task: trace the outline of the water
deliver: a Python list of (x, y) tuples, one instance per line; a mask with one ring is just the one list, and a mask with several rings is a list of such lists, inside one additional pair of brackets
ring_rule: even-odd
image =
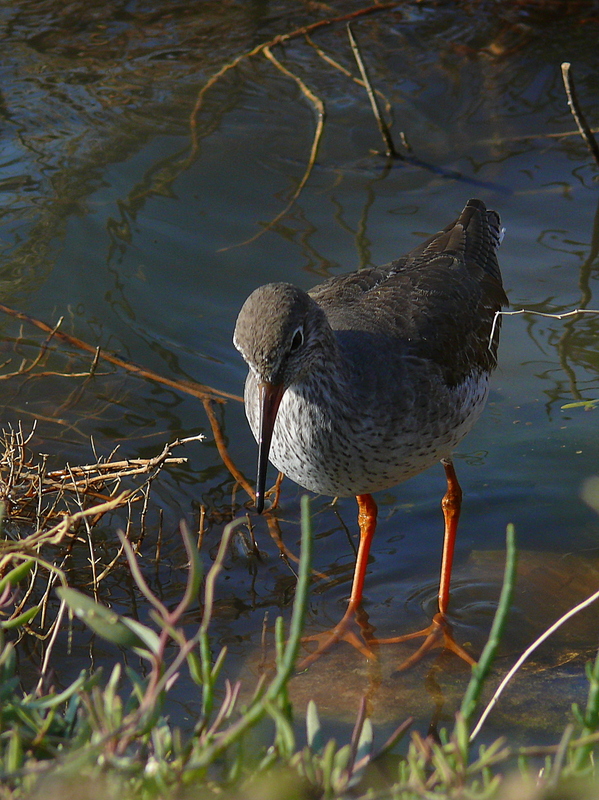
[[(201, 12), (133, 2), (127, 14), (92, 4), (61, 15), (61, 4), (30, 3), (27, 18), (10, 4), (0, 6), (11, 69), (3, 87), (5, 108), (0, 144), (2, 301), (52, 325), (64, 315), (63, 330), (172, 379), (190, 379), (241, 395), (246, 368), (230, 342), (237, 312), (252, 288), (271, 280), (286, 280), (308, 288), (329, 275), (394, 259), (449, 222), (473, 195), (500, 213), (507, 232), (499, 256), (512, 308), (556, 312), (596, 307), (597, 169), (575, 129), (563, 91), (559, 63), (570, 59), (590, 124), (597, 90), (596, 49), (597, 8), (565, 3), (510, 7), (488, 4), (410, 4), (364, 18), (354, 26), (374, 82), (394, 107), (394, 134), (403, 129), (413, 148), (412, 160), (386, 164), (364, 90), (322, 60), (302, 36), (272, 52), (323, 100), (328, 110), (323, 140), (308, 182), (289, 212), (276, 222), (304, 175), (315, 127), (315, 113), (294, 82), (262, 57), (248, 59), (213, 85), (197, 117), (198, 150), (191, 151), (189, 119), (200, 89), (219, 67), (255, 44), (319, 18), (288, 4), (203, 4)], [(561, 408), (570, 401), (599, 397), (598, 316), (588, 315), (570, 322), (528, 315), (504, 318), (500, 358), (486, 413), (457, 452), (456, 464), (465, 497), (458, 543), (452, 608), (456, 637), (480, 653), (498, 594), (506, 525), (512, 521), (534, 574), (560, 574), (557, 585), (521, 576), (521, 606), (504, 647), (501, 670), (555, 617), (548, 599), (560, 593), (573, 602), (596, 589), (597, 516), (580, 498), (581, 485), (598, 468), (597, 412)], [(181, 596), (184, 558), (176, 528), (182, 517), (196, 530), (201, 505), (206, 509), (203, 559), (213, 558), (224, 523), (251, 507), (219, 458), (202, 404), (189, 395), (105, 366), (73, 396), (83, 379), (46, 375), (3, 382), (4, 424), (39, 420), (32, 445), (58, 464), (90, 461), (90, 436), (102, 455), (119, 445), (122, 457), (152, 456), (173, 439), (204, 432), (206, 440), (185, 447), (188, 464), (165, 471), (154, 487), (143, 551), (151, 585), (170, 604)], [(440, 558), (443, 470), (439, 467), (377, 497), (381, 513), (365, 588), (365, 608), (378, 631), (390, 636), (419, 628), (431, 617)], [(295, 578), (270, 539), (265, 521), (251, 516), (263, 560), (248, 557), (238, 541), (218, 589), (213, 642), (230, 646), (229, 676), (256, 671), (265, 612), (288, 616)], [(411, 705), (425, 728), (432, 712), (421, 691), (436, 680), (447, 699), (441, 717), (450, 718), (468, 673), (449, 658), (427, 676), (432, 659), (398, 682), (389, 678), (395, 656), (386, 654), (376, 680), (357, 656), (342, 646), (297, 681), (298, 705), (345, 674), (342, 712), (331, 703), (331, 717), (350, 718), (366, 685), (376, 707)], [(310, 625), (317, 629), (340, 618), (349, 592), (356, 539), (355, 502), (315, 498), (316, 569), (331, 578), (313, 583)], [(585, 692), (581, 666), (595, 648), (594, 615), (572, 640), (558, 642), (538, 663), (561, 715)], [(251, 481), (257, 452), (240, 404), (232, 400), (216, 409), (232, 459)], [(115, 652), (78, 630), (71, 652), (63, 640), (63, 680), (90, 663), (110, 665)], [(148, 616), (123, 567), (108, 577), (99, 596), (128, 612)], [(300, 488), (284, 482), (279, 517), (285, 544), (297, 553)], [(313, 34), (317, 45), (356, 74), (344, 27), (340, 24)], [(532, 721), (532, 709), (513, 700), (496, 724), (501, 731), (529, 726), (523, 740), (553, 723)], [(55, 372), (87, 369), (90, 358), (64, 346), (51, 356)], [(98, 531), (106, 561), (116, 554), (118, 513)], [(198, 704), (182, 681), (173, 713), (193, 720)], [(157, 507), (164, 513), (164, 541), (158, 566), (149, 566), (156, 551)], [(2, 316), (8, 359), (19, 325)], [(582, 573), (589, 578), (572, 597), (563, 589)], [(558, 671), (568, 649), (568, 680)], [(493, 552), (492, 566), (480, 566), (483, 553)], [(44, 646), (30, 646), (39, 661)], [(20, 345), (35, 356), (34, 342)], [(380, 725), (394, 722), (381, 712)]]

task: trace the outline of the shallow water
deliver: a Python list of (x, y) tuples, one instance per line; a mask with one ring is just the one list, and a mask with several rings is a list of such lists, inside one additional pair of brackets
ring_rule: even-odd
[[(560, 73), (560, 61), (571, 60), (582, 104), (592, 119), (597, 87), (596, 41), (599, 13), (596, 4), (556, 3), (414, 3), (363, 18), (354, 25), (374, 83), (393, 105), (395, 137), (403, 130), (413, 149), (411, 160), (387, 164), (364, 90), (321, 59), (302, 36), (272, 52), (326, 104), (326, 125), (316, 164), (291, 210), (277, 221), (306, 170), (315, 124), (314, 111), (290, 78), (260, 56), (246, 60), (211, 87), (196, 121), (197, 150), (192, 149), (189, 122), (200, 88), (223, 64), (260, 42), (320, 18), (291, 4), (203, 3), (201, 11), (139, 3), (124, 12), (112, 4), (30, 4), (26, 16), (12, 4), (0, 5), (7, 63), (0, 151), (2, 302), (52, 324), (64, 315), (62, 329), (169, 378), (193, 380), (241, 395), (246, 368), (230, 342), (237, 312), (252, 288), (271, 280), (286, 280), (308, 288), (329, 275), (394, 259), (449, 222), (472, 195), (499, 211), (507, 231), (499, 256), (512, 308), (562, 313), (578, 307), (596, 308), (598, 174), (568, 111)], [(472, 554), (503, 549), (506, 524), (514, 523), (522, 550), (596, 559), (599, 520), (580, 498), (581, 485), (598, 468), (597, 412), (561, 408), (568, 402), (599, 397), (598, 316), (563, 321), (530, 315), (504, 318), (499, 363), (486, 412), (455, 456), (465, 498), (456, 555), (456, 579), (451, 610), (457, 638), (480, 652), (499, 591), (500, 569), (481, 575)], [(170, 603), (181, 597), (184, 559), (176, 528), (181, 517), (196, 528), (200, 506), (206, 507), (205, 560), (212, 558), (225, 522), (252, 507), (221, 461), (201, 402), (189, 396), (106, 366), (72, 398), (77, 379), (53, 376), (4, 382), (3, 422), (39, 420), (32, 445), (57, 463), (90, 461), (90, 436), (105, 455), (118, 443), (124, 457), (155, 455), (168, 440), (204, 432), (206, 441), (186, 446), (187, 465), (169, 470), (156, 482), (144, 548), (149, 560), (155, 551), (157, 507), (163, 509), (166, 537), (157, 569), (147, 567), (154, 588)], [(397, 634), (420, 628), (433, 611), (443, 529), (439, 504), (445, 483), (441, 466), (378, 496), (380, 519), (367, 576), (364, 607), (377, 630)], [(218, 590), (213, 642), (230, 646), (229, 675), (246, 674), (259, 652), (264, 616), (288, 615), (295, 581), (261, 519), (252, 516), (262, 560), (248, 557), (238, 541)], [(355, 502), (319, 497), (313, 502), (317, 570), (329, 576), (312, 587), (310, 627), (317, 630), (341, 617), (351, 584), (356, 537)], [(591, 623), (570, 642), (572, 681), (555, 669), (552, 701), (565, 715), (572, 699), (585, 699), (582, 666), (598, 640)], [(217, 409), (232, 459), (253, 481), (256, 449), (239, 403), (230, 401)], [(64, 681), (90, 663), (111, 663), (113, 651), (82, 633), (62, 665)], [(278, 515), (285, 543), (297, 553), (300, 487), (285, 481)], [(145, 611), (123, 571), (107, 580), (103, 598), (144, 619)], [(314, 33), (314, 42), (356, 75), (343, 24)], [(443, 713), (450, 716), (468, 671), (444, 658), (436, 677), (449, 697)], [(531, 612), (517, 638), (504, 643), (505, 660), (552, 621)], [(338, 661), (355, 657), (339, 647), (340, 654), (316, 664), (302, 682), (317, 687)], [(82, 369), (82, 355), (59, 348), (52, 361), (67, 372)], [(116, 551), (117, 514), (99, 530), (107, 558)], [(182, 681), (176, 713), (192, 719), (198, 707)], [(530, 710), (516, 703), (497, 726), (518, 726)], [(408, 687), (422, 688), (431, 661), (405, 680)], [(1, 317), (8, 355), (19, 326)], [(362, 693), (363, 669), (356, 661), (352, 693)], [(432, 710), (423, 702), (419, 716), (425, 729)], [(343, 2), (336, 14), (360, 7)], [(588, 592), (597, 589), (591, 569)]]

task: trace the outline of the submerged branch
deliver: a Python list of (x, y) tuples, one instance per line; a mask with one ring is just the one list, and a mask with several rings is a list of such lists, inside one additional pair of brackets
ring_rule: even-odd
[(194, 396), (202, 400), (209, 399), (222, 403), (225, 398), (242, 402), (242, 397), (191, 381), (179, 381), (164, 377), (147, 368), (139, 366), (92, 345), (78, 338), (51, 327), (46, 323), (17, 310), (0, 304), (0, 311), (17, 319), (26, 321), (39, 329), (51, 334), (54, 338), (79, 349), (93, 354), (96, 363), (100, 358), (128, 372)]

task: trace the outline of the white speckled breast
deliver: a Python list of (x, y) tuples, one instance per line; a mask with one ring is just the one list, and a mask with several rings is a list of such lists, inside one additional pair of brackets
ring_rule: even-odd
[[(314, 376), (301, 385), (289, 387), (284, 394), (275, 424), (269, 460), (279, 470), (306, 489), (327, 495), (342, 496), (370, 493), (391, 487), (425, 470), (441, 459), (447, 457), (472, 427), (482, 412), (488, 393), (489, 378), (487, 374), (472, 375), (463, 383), (451, 389), (441, 386), (433, 366), (422, 364), (416, 366), (404, 392), (398, 391), (383, 405), (366, 390), (359, 411), (345, 400), (349, 395), (342, 381), (331, 380), (331, 375)], [(247, 417), (254, 436), (258, 441), (258, 394), (256, 381), (250, 371), (245, 388), (245, 404)]]

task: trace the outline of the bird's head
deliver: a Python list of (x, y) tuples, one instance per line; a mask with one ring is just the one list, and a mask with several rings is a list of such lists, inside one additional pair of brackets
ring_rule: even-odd
[(256, 490), (256, 506), (259, 513), (263, 510), (267, 463), (277, 412), (285, 390), (293, 384), (298, 382), (313, 368), (320, 357), (323, 341), (333, 336), (323, 311), (307, 293), (295, 286), (285, 283), (271, 283), (256, 289), (245, 302), (238, 316), (233, 339), (234, 344), (243, 357), (256, 380), (259, 390), (260, 417), (259, 426), (258, 472)]

